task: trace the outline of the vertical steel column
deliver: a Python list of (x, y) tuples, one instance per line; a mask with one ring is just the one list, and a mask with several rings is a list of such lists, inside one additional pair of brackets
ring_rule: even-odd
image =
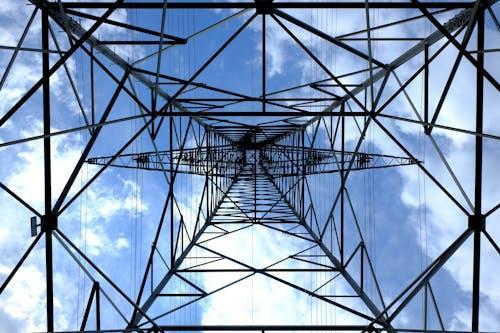
[(425, 64), (424, 73), (424, 121), (425, 123), (424, 127), (424, 131), (425, 133), (429, 133), (427, 124), (429, 119), (428, 120), (429, 102), (429, 46), (426, 44), (424, 48), (424, 60)]
[(253, 171), (254, 191), (254, 223), (258, 222), (257, 221), (257, 162), (256, 151), (253, 151), (254, 155), (253, 159), (254, 159)]
[(305, 187), (306, 173), (305, 166), (306, 168), (305, 151), (305, 130), (301, 130), (301, 155), (302, 155), (301, 162), (302, 168), (301, 166), (302, 171), (301, 174), (302, 172), (301, 178), (302, 176), (301, 185), (300, 206), (300, 212), (301, 216), (304, 220), (305, 224)]
[(95, 73), (94, 66), (94, 48), (92, 44), (90, 47), (90, 73), (91, 93), (91, 115), (92, 125), (95, 125), (95, 95), (94, 82), (95, 84), (94, 75), (94, 71)]
[[(209, 164), (209, 169), (207, 170), (212, 170), (214, 162), (213, 159), (215, 155), (215, 148), (213, 148), (215, 140), (214, 139), (214, 135), (212, 131), (210, 131), (209, 134), (209, 146), (211, 147), (210, 151)], [(214, 196), (214, 189), (213, 176), (211, 172), (209, 175), (210, 180), (209, 184), (210, 186), (209, 207), (209, 211), (210, 213), (213, 209), (214, 204), (213, 200)]]
[[(340, 256), (340, 260), (342, 267), (344, 264), (344, 172), (345, 150), (345, 117), (341, 117), (341, 165), (340, 175), (341, 181), (340, 188), (341, 186), (340, 199)], [(341, 107), (341, 112), (345, 111), (345, 104), (343, 103)]]
[[(173, 124), (173, 117), (169, 117), (169, 137), (170, 159), (170, 189), (169, 193), (170, 201), (170, 247), (171, 267), (173, 267), (175, 261), (174, 246), (174, 226), (175, 228), (174, 219), (174, 201), (173, 197), (174, 191), (174, 186), (173, 179), (174, 181), (173, 172)], [(173, 112), (172, 108), (173, 107), (169, 106), (170, 112)]]
[[(220, 190), (219, 179), (220, 177), (217, 176), (218, 173), (219, 171), (218, 167), (214, 167), (216, 168), (213, 171), (216, 175), (214, 178), (215, 184), (215, 195), (214, 200), (217, 201), (219, 196), (219, 188)], [(219, 160), (220, 156), (218, 155), (223, 153), (222, 152), (218, 145), (220, 145), (219, 136), (215, 135), (214, 138), (214, 145), (216, 152), (215, 159), (218, 160)]]
[(101, 329), (101, 324), (100, 305), (100, 286), (98, 281), (94, 282), (96, 288), (95, 293), (95, 306), (96, 326), (96, 330), (99, 332)]
[(428, 287), (429, 283), (427, 283), (424, 288), (424, 327), (424, 333), (427, 333), (428, 321)]
[(472, 221), (472, 226), (474, 230), (473, 257), (473, 277), (472, 300), (472, 317), (471, 330), (478, 333), (479, 326), (480, 281), (481, 233), (484, 226), (484, 218), (482, 214), (482, 170), (483, 148), (482, 131), (483, 133), (483, 89), (484, 45), (484, 7), (480, 6), (478, 9), (477, 18), (477, 59), (478, 67), (476, 70), (476, 131), (479, 135), (476, 135), (475, 170), (475, 194), (474, 217)]
[(205, 178), (206, 190), (206, 194), (205, 198), (206, 202), (206, 216), (209, 216), (210, 211), (209, 204), (210, 197), (209, 186), (209, 172), (210, 166), (209, 162), (210, 154), (210, 134), (207, 130), (205, 133), (206, 145), (206, 174)]
[[(44, 190), (45, 212), (42, 223), (42, 227), (45, 233), (46, 280), (47, 326), (47, 331), (54, 331), (53, 294), (53, 279), (52, 246), (52, 230), (53, 226), (52, 211), (51, 178), (51, 154), (50, 129), (51, 125), (50, 112), (50, 88), (49, 71), (50, 61), (48, 52), (42, 53), (42, 74), (45, 79), (42, 86), (43, 102), (43, 129), (45, 137), (43, 141), (44, 145)], [(43, 7), (41, 21), (42, 45), (42, 49), (49, 50), (49, 22), (47, 9)]]
[(266, 15), (264, 12), (262, 15), (262, 111), (266, 113)]

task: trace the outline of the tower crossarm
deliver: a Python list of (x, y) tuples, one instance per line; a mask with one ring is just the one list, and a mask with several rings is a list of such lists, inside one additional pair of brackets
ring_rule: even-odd
[(265, 164), (267, 169), (271, 171), (275, 177), (287, 177), (305, 173), (306, 175), (339, 172), (342, 170), (347, 170), (352, 160), (355, 160), (351, 170), (361, 170), (387, 168), (399, 166), (413, 165), (417, 162), (411, 158), (384, 154), (345, 151), (342, 156), (342, 151), (307, 147), (302, 147), (282, 145), (271, 145), (261, 150), (261, 155)]
[(165, 171), (175, 171), (177, 164), (179, 167), (175, 172), (199, 175), (223, 176), (234, 177), (234, 172), (242, 162), (243, 158), (243, 152), (235, 146), (231, 145), (216, 145), (218, 146), (201, 147), (158, 151), (149, 151), (137, 153), (122, 154), (113, 160), (113, 156), (92, 157), (87, 160), (87, 163), (97, 165), (105, 165), (112, 161), (111, 166), (116, 167), (134, 169)]

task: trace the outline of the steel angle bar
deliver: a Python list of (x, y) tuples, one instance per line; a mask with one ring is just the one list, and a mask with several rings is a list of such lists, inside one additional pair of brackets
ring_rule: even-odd
[[(64, 63), (63, 66), (67, 78), (69, 82), (78, 105), (81, 113), (84, 119), (85, 124), (88, 126), (90, 125), (82, 102), (75, 83), (70, 71), (66, 63)], [(49, 24), (49, 31), (50, 33), (55, 46), (56, 46), (57, 51), (61, 52), (61, 49), (57, 40), (57, 38)], [(87, 129), (89, 130), (89, 134), (92, 135), (92, 131), (90, 127)]]
[[(458, 179), (439, 146), (434, 138), (428, 130), (427, 134), (437, 153), (447, 170), (450, 175), (463, 196), (471, 211), (473, 211), (473, 206), (462, 185)], [(411, 98), (404, 88), (403, 93), (415, 115), (420, 122), (422, 122), (422, 119)], [(398, 76), (394, 72), (394, 76), (400, 86), (402, 88), (402, 84)]]
[(11, 272), (9, 274), (5, 280), (0, 287), (0, 295), (2, 294), (8, 285), (11, 280), (22, 265), (31, 252), (38, 242), (44, 233), (42, 232), (35, 238), (18, 262)]
[(42, 215), (18, 195), (1, 182), (0, 183), (0, 188), (1, 188), (25, 207), (26, 208), (41, 218), (43, 216)]
[[(370, 317), (356, 310), (335, 301), (312, 292), (309, 290), (281, 278), (269, 273), (264, 270), (257, 270), (253, 267), (235, 259), (224, 255), (225, 258), (250, 270), (255, 271), (260, 274), (300, 291), (311, 296), (319, 299), (353, 314), (361, 318), (371, 320)], [(214, 250), (203, 247), (206, 250), (215, 254), (223, 256), (222, 254)]]
[[(362, 92), (375, 82), (386, 77), (387, 73), (396, 69), (424, 51), (426, 47), (429, 47), (444, 38), (445, 36), (441, 30), (437, 30), (428, 35), (425, 39), (418, 43), (393, 61), (373, 74), (373, 77), (366, 80), (358, 87), (350, 90), (350, 94), (346, 94), (341, 101), (333, 102), (329, 107), (324, 110), (326, 112), (332, 111), (341, 106), (342, 103), (350, 99), (350, 95), (356, 95)], [(465, 9), (447, 21), (443, 26), (448, 33), (452, 33), (465, 26), (468, 22), (472, 14), (472, 8)], [(301, 126), (306, 127), (319, 119), (316, 117), (309, 120)], [(374, 8), (371, 3), (369, 8)], [(361, 3), (364, 9), (365, 3)]]
[[(388, 315), (391, 308), (399, 302), (398, 306), (390, 315), (389, 319), (393, 320), (419, 292), (442, 267), (453, 255), (469, 237), (473, 233), (472, 229), (467, 229), (448, 247), (423, 271), (395, 297), (391, 303), (387, 305), (383, 311), (379, 316), (380, 318), (384, 315)], [(372, 326), (375, 321), (373, 321), (367, 328)], [(407, 295), (400, 303), (399, 301), (406, 295)]]
[[(37, 90), (42, 86), (44, 82), (48, 82), (49, 78), (79, 49), (81, 45), (92, 38), (92, 34), (96, 31), (103, 21), (113, 13), (116, 6), (123, 2), (125, 0), (117, 0), (101, 17), (101, 18), (92, 25), (89, 30), (86, 30), (80, 34), (80, 37), (73, 45), (54, 65), (47, 70), (44, 76), (32, 86), (10, 110), (0, 118), (0, 127), (4, 125), (16, 111), (20, 109), (29, 98), (34, 95)], [(46, 4), (44, 3), (40, 3), (40, 0), (28, 0), (33, 4), (38, 7), (44, 8)]]
[(29, 19), (18, 42), (16, 47), (13, 49), (15, 50), (12, 55), (0, 80), (0, 91), (1, 91), (3, 87), (11, 69), (24, 42), (24, 41), (38, 10), (38, 7), (35, 7), (32, 14)]
[[(92, 35), (92, 31), (84, 29), (79, 23), (70, 16), (57, 10), (49, 10), (49, 15), (59, 26), (63, 27), (68, 26), (72, 34), (76, 35), (82, 39), (85, 37), (85, 42), (116, 65), (125, 71), (130, 71), (130, 76), (137, 80), (146, 87), (154, 91), (157, 91), (157, 94), (166, 100), (171, 100), (171, 96), (157, 85), (145, 75), (139, 72), (132, 70), (132, 65), (105, 45), (99, 44), (99, 40)], [(180, 104), (175, 101), (171, 103), (180, 113), (189, 111)], [(200, 119), (196, 119), (194, 120), (206, 129), (207, 125)], [(102, 24), (109, 16), (103, 16), (97, 23)], [(177, 112), (169, 112), (173, 117), (173, 114), (177, 114)], [(32, 2), (40, 0), (29, 0)], [(118, 2), (113, 5), (118, 6)], [(118, 1), (123, 3), (123, 0)]]
[[(380, 321), (381, 324), (386, 325), (388, 329), (391, 329), (391, 325), (385, 322), (384, 315), (377, 307), (369, 297), (361, 288), (355, 280), (345, 269), (341, 263), (333, 254), (316, 234), (308, 224), (304, 222), (300, 215), (295, 209), (289, 201), (285, 197), (284, 201), (285, 200), (290, 208), (292, 210), (303, 226), (325, 254), (326, 254), (333, 265), (342, 275), (347, 282), (365, 304), (372, 313), (377, 317), (377, 321)], [(263, 166), (264, 170), (269, 177), (269, 181), (273, 184), (277, 191), (281, 193), (281, 191), (264, 167)]]
[[(77, 256), (71, 250), (68, 245), (63, 242), (58, 238), (57, 233), (53, 235), (63, 248), (70, 256), (75, 262), (87, 277), (94, 283), (98, 282), (93, 276), (89, 270), (89, 268), (85, 266)], [(124, 321), (125, 323), (129, 323), (122, 311), (105, 291), (105, 290), (101, 288), (101, 292), (106, 299), (108, 300), (112, 307), (116, 310), (119, 315)]]
[(183, 262), (185, 257), (188, 255), (191, 250), (198, 242), (203, 234), (210, 224), (212, 219), (214, 218), (218, 210), (224, 201), (228, 193), (237, 180), (239, 175), (237, 175), (232, 182), (231, 182), (223, 196), (218, 203), (211, 214), (200, 228), (198, 232), (184, 250), (177, 258), (174, 262), (174, 264), (154, 289), (152, 293), (146, 300), (141, 307), (141, 313), (139, 313), (133, 318), (132, 322), (132, 326), (137, 326), (142, 318), (143, 317), (142, 312), (146, 313), (158, 296), (168, 283), (175, 273), (179, 268)]
[(430, 127), (466, 134), (474, 136), (481, 136), (488, 139), (500, 140), (500, 136), (486, 133), (478, 133), (474, 131), (455, 127), (438, 124), (432, 124), (428, 122), (398, 116), (385, 114), (382, 113), (377, 115), (377, 117), (390, 119), (400, 121), (411, 123), (418, 124), (424, 127)]
[(448, 191), (433, 175), (432, 173), (425, 168), (421, 162), (417, 160), (405, 146), (375, 117), (370, 117), (388, 137), (409, 157), (412, 158), (419, 167), (448, 198), (466, 215), (469, 214), (468, 210)]
[[(227, 22), (239, 16), (248, 11), (248, 9), (243, 9), (228, 16), (190, 35), (184, 39), (188, 42), (193, 39), (198, 37), (222, 24)], [(134, 66), (154, 56), (159, 52), (163, 52), (169, 49), (178, 46), (176, 45), (171, 45), (161, 49), (161, 51), (157, 51), (149, 54), (143, 57), (132, 62), (131, 65)]]
[[(478, 71), (480, 71), (483, 77), (487, 79), (497, 90), (500, 90), (500, 85), (495, 79), (469, 52), (452, 36), (450, 31), (445, 25), (441, 25), (433, 15), (429, 13), (427, 9), (420, 5), (420, 2), (416, 0), (411, 0), (416, 6), (443, 35), (458, 49), (460, 53), (468, 59), (470, 63), (474, 65)], [(464, 24), (468, 24), (473, 16), (474, 9), (467, 9), (468, 13), (467, 18)], [(492, 0), (488, 5), (490, 6), (495, 4), (499, 0)], [(482, 0), (476, 0), (480, 2)]]
[[(58, 214), (61, 207), (65, 199), (78, 175), (87, 157), (95, 143), (98, 137), (102, 127), (99, 127), (94, 130), (90, 139), (82, 152), (78, 161), (77, 162), (60, 195), (54, 206), (53, 210)], [(105, 122), (112, 110), (117, 100), (128, 77), (129, 73), (127, 70), (124, 74), (119, 84), (116, 88), (106, 108), (103, 113), (99, 122)]]
[[(159, 37), (163, 35), (164, 37), (181, 43), (185, 43), (187, 39), (165, 33), (163, 33), (149, 29), (134, 25), (114, 20), (110, 19), (107, 19), (103, 21), (106, 24), (124, 28), (124, 29), (131, 30), (143, 33), (154, 36)], [(94, 20), (96, 20), (100, 18), (87, 12), (84, 12), (68, 9), (64, 11), (68, 14)]]
[(59, 230), (56, 230), (54, 235), (58, 241), (62, 244), (66, 243), (70, 247), (80, 256), (101, 276), (135, 309), (141, 313), (141, 315), (145, 317), (149, 323), (151, 323), (156, 328), (158, 328), (157, 324), (144, 312), (140, 308), (133, 300), (129, 298), (127, 294), (113, 282), (111, 278), (110, 278), (89, 258), (63, 233)]
[[(165, 111), (170, 105), (175, 106), (175, 98), (213, 61), (246, 27), (253, 19), (255, 15), (249, 19), (235, 32), (225, 42), (196, 72), (173, 96), (169, 97), (168, 102), (163, 106), (161, 110)], [(59, 214), (69, 206), (74, 199), (84, 191), (116, 158), (120, 154), (146, 129), (148, 128), (149, 124), (153, 122), (157, 114), (155, 113), (149, 121), (140, 129), (136, 133), (117, 153), (104, 167), (100, 169), (94, 177), (79, 191), (77, 193), (58, 213)], [(57, 209), (62, 203), (61, 196), (56, 204)], [(66, 194), (69, 189), (65, 186)], [(127, 69), (130, 67), (125, 63)], [(205, 127), (205, 123), (201, 125)], [(122, 62), (126, 62), (123, 59)], [(129, 71), (125, 72), (129, 74)], [(96, 47), (100, 45), (95, 45)]]
[(257, 16), (254, 14), (239, 27), (210, 57), (202, 66), (198, 68), (194, 74), (190, 77), (175, 94), (171, 96), (167, 99), (167, 103), (159, 109), (160, 112), (165, 111), (169, 106), (174, 104), (176, 99), (188, 85), (192, 82), (209, 66), (212, 61), (220, 55), (229, 44), (233, 42), (233, 41), (253, 20)]

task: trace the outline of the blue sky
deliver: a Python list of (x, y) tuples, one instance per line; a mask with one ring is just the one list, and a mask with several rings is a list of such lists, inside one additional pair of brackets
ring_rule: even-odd
[[(386, 301), (391, 299), (466, 228), (467, 219), (416, 166), (353, 173), (348, 180), (348, 188), (365, 236)], [(168, 188), (163, 174), (156, 172), (109, 169), (62, 215), (60, 228), (76, 243), (131, 297), (136, 293)], [(258, 278), (253, 278), (187, 308), (167, 321), (171, 323), (226, 323), (231, 321), (261, 323), (283, 323), (326, 324), (350, 322), (352, 317), (281, 285)], [(42, 240), (4, 294), (0, 296), (0, 330), (18, 332), (43, 330), (45, 326), (44, 244)], [(254, 96), (260, 96), (260, 16), (194, 81)], [(472, 244), (470, 238), (432, 281), (448, 329), (469, 330)], [(328, 77), (276, 25), (269, 22), (268, 49), (269, 91)], [(36, 141), (0, 148), (0, 164), (10, 166), (0, 168), (0, 179), (37, 209), (42, 209), (42, 141)], [(59, 331), (76, 329), (92, 284), (58, 243), (54, 249), (55, 271), (56, 326)], [(162, 59), (162, 72), (187, 79), (250, 15), (244, 14), (186, 44), (167, 51)], [(29, 220), (31, 214), (5, 193), (0, 193), (0, 248), (3, 254), (0, 264), (0, 274), (2, 281), (30, 243)], [(238, 233), (213, 247), (261, 264), (264, 259), (302, 248), (305, 244), (255, 227), (255, 231)], [(430, 141), (418, 126), (381, 120), (462, 204), (466, 205)], [(474, 130), (474, 98), (471, 92), (475, 76), (472, 66), (464, 60), (439, 119), (441, 124)], [(469, 197), (473, 199), (473, 137), (436, 129), (433, 136)], [(481, 330), (499, 331), (498, 255), (483, 237), (481, 313)], [(0, 92), (0, 114), (4, 114), (40, 76), (41, 57), (21, 52), (8, 80)], [(86, 131), (53, 138), (54, 193), (58, 194), (89, 137)], [(83, 121), (63, 71), (59, 70), (52, 80), (53, 131), (82, 126)], [(39, 91), (0, 131), (0, 143), (42, 133), (41, 98)], [(323, 13), (316, 11), (289, 12), (336, 36), (364, 26), (363, 12), (329, 10)], [(294, 27), (294, 32), (337, 74), (365, 68), (368, 64)], [(0, 26), (5, 32), (0, 38), (1, 45), (15, 45), (33, 8), (20, 2), (0, 1)], [(184, 37), (228, 15), (225, 11), (205, 11), (202, 15), (187, 11), (179, 14), (167, 14), (166, 32)], [(484, 175), (484, 211), (499, 203), (500, 195), (496, 166), (500, 159), (497, 141), (485, 138)], [(140, 120), (104, 127), (91, 156), (112, 155), (144, 123)], [(176, 180), (177, 199), (188, 224), (193, 222), (203, 183), (201, 177), (181, 175)], [(338, 183), (337, 174), (309, 178), (320, 216), (326, 216)], [(450, 48), (432, 64), (431, 105), (435, 105), (457, 52)], [(68, 64), (78, 86), (85, 108), (89, 110), (88, 57), (78, 51)], [(377, 126), (371, 126), (361, 151), (404, 155)], [(485, 82), (485, 133), (498, 135), (498, 92)], [(113, 19), (155, 29), (160, 25), (160, 12), (119, 11)], [(116, 86), (101, 69), (96, 69), (96, 111), (101, 114)], [(397, 325), (411, 328), (420, 327), (422, 320), (422, 298), (421, 294), (396, 320)], [(395, 46), (375, 42), (375, 56), (388, 63), (409, 47), (411, 43), (400, 43)], [(424, 37), (432, 31), (431, 23), (420, 22), (391, 29), (387, 33)], [(125, 94), (121, 93), (110, 117), (114, 119), (138, 114), (139, 110)], [(400, 95), (385, 113), (416, 119), (408, 100)], [(155, 47), (115, 47), (114, 52), (131, 61), (153, 52)], [(123, 322), (102, 296), (105, 327), (123, 327)], [(499, 34), (488, 14), (486, 20), (486, 48), (499, 48)], [(422, 113), (422, 80), (420, 76), (407, 90), (418, 112)], [(405, 10), (394, 14), (381, 10), (371, 10), (373, 24), (381, 24), (409, 14)], [(99, 38), (134, 39), (138, 36), (113, 28), (103, 28), (98, 31)], [(85, 165), (72, 188), (73, 194), (98, 171), (97, 167)], [(125, 152), (139, 152), (153, 148), (145, 131)], [(38, 14), (23, 46), (40, 47)], [(128, 317), (132, 308), (103, 281), (103, 288)], [(422, 63), (420, 56), (396, 71), (403, 82)], [(488, 218), (488, 230), (494, 239), (500, 238), (499, 211)], [(217, 286), (221, 277), (201, 273), (197, 282), (208, 290)], [(348, 119), (346, 137), (351, 149), (360, 135), (355, 123)], [(500, 68), (494, 53), (485, 54), (486, 68), (497, 78)], [(287, 277), (310, 287), (327, 276), (307, 276)], [(168, 132), (164, 126), (157, 142), (159, 149), (168, 149)], [(163, 229), (159, 247), (168, 258), (168, 229)], [(321, 129), (316, 147), (328, 148), (327, 133)], [(148, 91), (138, 83), (133, 83), (141, 99), (148, 101)], [(0, 67), (4, 69), (11, 51), (1, 50)], [(155, 278), (167, 271), (156, 257)], [(123, 73), (117, 66), (104, 62), (119, 80)], [(357, 241), (350, 217), (349, 247)], [(153, 58), (141, 64), (144, 68), (154, 70), (157, 60)], [(387, 96), (398, 87), (393, 76), (388, 82)], [(240, 110), (259, 110), (257, 103), (245, 103)], [(158, 312), (174, 305), (160, 302), (151, 312)], [(339, 281), (329, 288), (345, 291), (347, 286)], [(304, 88), (295, 92), (301, 96), (317, 96)], [(179, 281), (173, 281), (172, 290), (185, 289)], [(353, 46), (366, 52), (365, 43), (353, 42)], [(189, 97), (212, 96), (196, 90)], [(58, 28), (59, 43), (66, 48), (63, 34)], [(353, 78), (357, 83), (368, 76), (364, 74)], [(187, 122), (176, 123), (181, 133)], [(440, 16), (443, 23), (454, 12)], [(174, 88), (166, 85), (167, 92), (174, 93)], [(190, 134), (187, 145), (195, 144)], [(243, 244), (252, 244), (251, 253)], [(469, 48), (474, 49), (474, 34)], [(91, 268), (92, 276), (102, 281)], [(238, 276), (225, 276), (230, 281)]]

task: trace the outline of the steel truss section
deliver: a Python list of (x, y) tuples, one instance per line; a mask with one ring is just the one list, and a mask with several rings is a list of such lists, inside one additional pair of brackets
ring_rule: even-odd
[[(485, 132), (485, 86), (498, 98), (499, 85), (492, 68), (485, 65), (485, 54), (499, 50), (485, 48), (486, 17), (500, 30), (495, 13), (496, 0), (465, 2), (373, 2), (297, 2), (258, 0), (253, 2), (81, 1), (28, 0), (34, 9), (16, 45), (0, 45), (0, 49), (13, 51), (0, 80), (0, 94), (11, 76), (20, 53), (40, 54), (41, 77), (9, 108), (0, 111), (0, 131), (15, 125), (32, 101), (40, 98), (42, 134), (25, 138), (14, 137), (0, 143), (0, 150), (30, 142), (43, 143), (43, 210), (38, 209), (1, 180), (0, 189), (34, 215), (30, 221), (33, 240), (0, 285), (0, 298), (37, 247), (44, 246), (46, 332), (58, 332), (55, 307), (54, 247), (55, 243), (92, 284), (78, 324), (79, 331), (118, 332), (227, 331), (451, 332), (451, 325), (444, 321), (432, 281), (467, 240), (472, 239), (472, 262), (470, 332), (480, 332), (482, 239), (500, 253), (495, 236), (488, 232), (487, 221), (500, 207), (499, 203), (485, 211), (484, 184), (485, 139), (497, 143), (500, 136)], [(401, 167), (417, 168), (466, 218), (462, 232), (394, 297), (385, 295), (349, 186), (354, 174)], [(147, 249), (147, 257), (135, 295), (129, 293), (87, 253), (62, 225), (64, 216), (87, 191), (111, 168), (153, 171), (166, 184), (159, 216)], [(356, 320), (357, 324), (313, 325), (205, 325), (172, 321), (175, 315), (259, 275), (331, 309), (340, 309)], [(221, 86), (220, 82), (203, 82), (207, 69), (259, 20), (260, 68), (253, 71), (260, 81), (259, 93), (252, 94)], [(269, 91), (271, 76), (267, 51), (270, 25), (277, 29), (315, 66), (320, 69), (326, 78)], [(212, 246), (216, 243), (255, 228), (278, 233), (286, 239), (300, 241), (304, 247), (262, 268)], [(474, 130), (438, 122), (456, 75), (465, 61), (475, 71), (475, 86), (469, 94), (475, 101)], [(435, 134), (438, 130), (474, 136), (474, 193), (472, 199), (451, 166)], [(411, 145), (399, 138), (396, 127), (387, 125), (387, 119), (400, 124), (412, 123), (420, 128), (458, 190), (458, 196), (413, 152)], [(83, 132), (88, 138), (60, 193), (54, 193), (54, 138)], [(365, 22), (356, 30), (337, 36), (299, 17), (298, 11), (324, 10), (356, 10), (364, 15)], [(53, 84), (56, 73), (66, 75), (82, 126), (54, 130), (55, 105)], [(200, 40), (214, 42), (217, 46), (184, 77), (165, 70), (165, 60), (172, 48), (183, 49)], [(188, 10), (209, 15), (207, 9), (215, 10), (210, 24), (188, 36), (166, 31), (167, 16)], [(312, 44), (305, 42), (303, 32), (357, 61), (365, 67), (338, 73), (318, 55)], [(430, 104), (431, 66), (449, 48), (457, 52), (435, 108)], [(432, 29), (426, 36), (374, 37), (373, 32), (419, 20), (428, 22)], [(424, 297), (424, 326), (416, 328), (397, 327), (397, 320), (419, 295)], [(161, 15), (159, 28), (116, 20), (112, 15), (121, 10), (137, 10)], [(369, 129), (376, 126), (399, 151), (389, 154), (363, 150)], [(88, 59), (91, 97), (85, 98), (70, 64), (77, 53)], [(411, 46), (387, 63), (378, 58), (373, 43), (412, 42)], [(127, 135), (117, 133), (123, 140), (110, 154), (105, 140), (110, 126), (130, 123), (141, 124)], [(335, 178), (332, 201), (321, 207), (311, 180)], [(373, 9), (404, 11), (403, 18), (374, 27), (370, 14)], [(195, 214), (184, 213), (181, 180), (186, 178), (200, 182), (199, 189), (189, 188)], [(95, 101), (100, 89), (96, 71), (114, 83), (101, 113)], [(155, 51), (133, 61), (128, 60), (114, 47), (139, 47), (155, 47)], [(231, 277), (218, 287), (211, 289), (191, 277), (204, 274), (217, 274)], [(129, 39), (100, 38), (98, 31), (106, 26), (142, 35)], [(408, 90), (418, 77), (423, 77), (423, 111), (419, 112)], [(38, 16), (40, 47), (25, 47), (25, 41)], [(138, 110), (137, 114), (114, 117), (124, 96)], [(105, 327), (104, 304), (117, 313), (122, 322), (109, 329)], [(325, 293), (325, 285), (341, 283), (349, 287), (349, 295)], [(390, 110), (402, 98), (415, 118), (408, 118)], [(206, 36), (228, 23), (237, 23), (217, 42)], [(79, 186), (77, 181), (85, 165), (93, 165), (95, 172)], [(401, 81), (398, 70), (421, 58), (421, 62)], [(132, 152), (131, 147), (141, 138), (147, 138), (150, 149)], [(329, 277), (327, 282), (305, 284), (318, 272)], [(352, 124), (356, 131), (354, 144), (347, 139)], [(435, 331), (429, 323), (431, 311), (440, 329)], [(176, 282), (191, 291), (171, 291)], [(220, 11), (231, 13), (221, 19), (216, 14)], [(304, 278), (300, 282), (290, 277), (296, 274)], [(375, 291), (366, 291), (369, 280)], [(443, 22), (442, 13), (451, 18)]]

